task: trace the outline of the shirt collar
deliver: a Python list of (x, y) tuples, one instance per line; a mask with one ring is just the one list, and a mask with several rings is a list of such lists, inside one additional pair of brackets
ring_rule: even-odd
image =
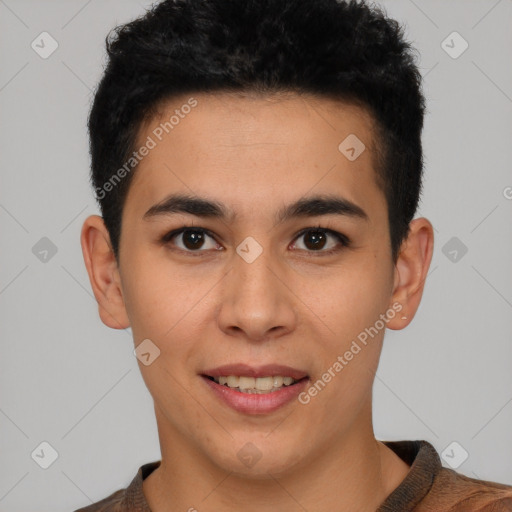
[(435, 479), (442, 467), (439, 456), (435, 448), (429, 442), (422, 440), (417, 440), (413, 441), (383, 441), (383, 443), (391, 449), (403, 460), (412, 467), (405, 478), (399, 485), (385, 500), (376, 511), (379, 512), (395, 512), (398, 510), (405, 512), (413, 511), (416, 506), (423, 500), (430, 490)]

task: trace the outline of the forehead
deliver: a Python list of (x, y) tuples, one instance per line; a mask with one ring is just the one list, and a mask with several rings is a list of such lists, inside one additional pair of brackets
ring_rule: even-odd
[(287, 202), (311, 192), (329, 193), (336, 189), (348, 199), (359, 204), (382, 204), (383, 196), (377, 185), (374, 164), (376, 160), (373, 118), (364, 108), (314, 96), (291, 94), (264, 95), (251, 93), (202, 93), (180, 96), (161, 104), (156, 113), (140, 127), (136, 149), (146, 145), (151, 148), (138, 164), (129, 191), (125, 207), (140, 210), (157, 202), (171, 192), (181, 191), (190, 194), (218, 199), (240, 210), (264, 211), (272, 201)]

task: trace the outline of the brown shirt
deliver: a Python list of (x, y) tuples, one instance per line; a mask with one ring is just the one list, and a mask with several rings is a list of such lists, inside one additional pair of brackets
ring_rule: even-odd
[[(440, 459), (434, 447), (426, 441), (383, 441), (390, 448), (411, 467), (406, 477), (396, 489), (385, 500), (375, 512), (512, 512), (512, 486), (470, 478), (442, 466)], [(160, 460), (142, 465), (127, 488), (115, 492), (101, 501), (74, 512), (151, 512), (143, 493), (142, 481), (160, 465)]]

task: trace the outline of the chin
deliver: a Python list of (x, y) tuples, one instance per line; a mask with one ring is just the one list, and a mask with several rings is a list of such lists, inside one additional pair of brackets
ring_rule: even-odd
[(277, 443), (264, 438), (252, 440), (246, 436), (242, 441), (233, 441), (232, 447), (237, 446), (236, 450), (223, 447), (215, 454), (211, 454), (214, 464), (226, 471), (247, 479), (266, 480), (273, 476), (284, 475), (292, 471), (304, 458), (304, 453), (300, 446), (294, 447), (281, 442)]

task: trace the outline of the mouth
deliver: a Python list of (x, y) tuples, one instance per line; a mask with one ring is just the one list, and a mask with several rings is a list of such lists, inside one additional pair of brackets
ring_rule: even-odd
[(220, 401), (239, 412), (247, 414), (263, 414), (270, 413), (289, 403), (305, 389), (309, 380), (308, 374), (304, 371), (281, 365), (270, 365), (255, 367), (243, 364), (224, 366), (208, 370), (200, 375), (213, 393)]
[(267, 376), (255, 378), (250, 376), (236, 376), (232, 375), (215, 377), (207, 375), (203, 375), (207, 378), (222, 386), (225, 386), (233, 390), (244, 393), (253, 394), (266, 394), (278, 391), (284, 387), (292, 386), (303, 380), (309, 378), (306, 376), (298, 380), (288, 376)]

